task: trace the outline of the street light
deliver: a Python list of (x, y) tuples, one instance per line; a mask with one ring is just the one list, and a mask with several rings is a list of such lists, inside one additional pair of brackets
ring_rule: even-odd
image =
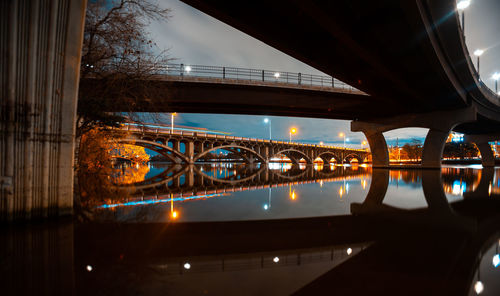
[(271, 124), (271, 120), (267, 118), (263, 118), (265, 119), (263, 120), (265, 124), (269, 123), (269, 140), (273, 139), (272, 138), (272, 134), (271, 129), (272, 131)]
[(367, 142), (366, 141), (362, 141), (361, 144), (363, 150), (365, 148), (363, 147), (367, 145)]
[(176, 114), (178, 113), (174, 112), (171, 114), (171, 133), (173, 133), (174, 129), (174, 117), (178, 115)]
[(289, 140), (290, 143), (292, 140), (292, 134), (295, 134), (297, 131), (297, 129), (293, 127), (292, 127), (289, 132), (289, 137), (290, 135)]
[(342, 159), (341, 163), (343, 166), (344, 162), (344, 159), (345, 147), (346, 138), (345, 135), (346, 137), (345, 133), (341, 132), (339, 133), (339, 137), (342, 137), (344, 142), (343, 149), (344, 147), (344, 150), (342, 152)]
[(474, 52), (474, 54), (477, 58), (477, 68), (478, 76), (480, 76), (480, 57), (484, 52), (484, 50), (480, 49), (476, 49)]
[(498, 93), (498, 81), (500, 78), (500, 73), (496, 72), (492, 75), (492, 79), (496, 80), (495, 81), (495, 93)]
[(470, 4), (470, 0), (460, 0), (457, 4), (457, 10), (462, 11), (462, 27), (463, 33), (465, 29), (464, 22), (464, 11)]

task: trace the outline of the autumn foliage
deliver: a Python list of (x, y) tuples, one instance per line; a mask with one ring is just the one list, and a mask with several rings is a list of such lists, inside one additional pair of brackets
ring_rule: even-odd
[[(146, 164), (149, 160), (149, 156), (146, 152), (144, 148), (132, 145), (119, 143), (120, 137), (115, 134), (111, 135), (110, 131), (104, 128), (94, 128), (82, 135), (79, 148), (77, 170), (81, 202), (86, 205), (100, 204), (105, 201), (114, 200), (126, 197), (127, 191), (115, 186), (122, 184), (130, 184), (144, 180), (149, 168)], [(127, 166), (116, 167), (116, 163), (118, 159), (127, 160)]]

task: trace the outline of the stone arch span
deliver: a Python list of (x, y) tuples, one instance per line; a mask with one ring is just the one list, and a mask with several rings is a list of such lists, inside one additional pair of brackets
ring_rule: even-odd
[(350, 153), (346, 155), (343, 160), (344, 160), (344, 162), (349, 158), (355, 158), (358, 162), (360, 164), (364, 162), (364, 158), (358, 154), (354, 153)]
[[(293, 163), (294, 161), (294, 160), (298, 163), (300, 159), (303, 158), (306, 160), (307, 164), (313, 164), (313, 160), (306, 154), (303, 152), (299, 150), (293, 149), (285, 149), (274, 153), (274, 155), (270, 158), (276, 157), (281, 154), (282, 154), (288, 157)], [(293, 157), (295, 156), (292, 154), (297, 154), (301, 156), (301, 158)]]
[[(116, 142), (123, 144), (127, 144), (134, 145), (142, 147), (149, 149), (169, 158), (174, 162), (178, 162), (173, 155), (177, 157), (182, 161), (189, 163), (189, 159), (183, 154), (177, 151), (172, 148), (157, 142), (141, 139), (121, 139)], [(171, 154), (167, 153), (171, 151)]]
[(250, 148), (242, 146), (231, 144), (227, 145), (223, 145), (211, 148), (201, 153), (196, 155), (193, 159), (194, 163), (195, 162), (207, 154), (220, 149), (231, 151), (231, 150), (238, 149), (246, 151), (253, 155), (254, 155), (262, 162), (266, 162), (265, 158), (264, 158), (259, 154), (255, 151)]
[(333, 157), (337, 163), (341, 163), (341, 158), (337, 157), (339, 156), (335, 154), (336, 153), (329, 151), (325, 151), (327, 152), (323, 152), (318, 155), (317, 156), (316, 158), (320, 157), (323, 161), (326, 156), (330, 161)]

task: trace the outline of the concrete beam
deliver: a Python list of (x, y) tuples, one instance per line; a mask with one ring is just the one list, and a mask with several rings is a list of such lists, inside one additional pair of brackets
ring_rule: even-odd
[(420, 127), (429, 129), (424, 145), (421, 168), (440, 168), (444, 146), (447, 137), (454, 127), (461, 123), (470, 122), (477, 120), (477, 113), (476, 109), (472, 107), (462, 109), (449, 111), (436, 112), (432, 112), (424, 114), (409, 114), (389, 118), (373, 120), (369, 122), (355, 121), (351, 122), (351, 131), (355, 132), (360, 131), (364, 133), (369, 143), (372, 154), (373, 164), (374, 167), (389, 167), (389, 158), (387, 145), (383, 133), (394, 129), (414, 127)]

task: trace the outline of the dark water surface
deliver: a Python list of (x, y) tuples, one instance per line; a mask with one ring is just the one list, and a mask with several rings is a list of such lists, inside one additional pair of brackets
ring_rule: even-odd
[(141, 167), (120, 167), (112, 177), (121, 195), (88, 201), (88, 209), (71, 220), (46, 223), (4, 227), (1, 237), (0, 262), (2, 295), (338, 295), (478, 295), (500, 295), (500, 260), (498, 256), (500, 240), (500, 169), (484, 169), (480, 166), (447, 166), (440, 170), (399, 170), (373, 169), (369, 166), (339, 166), (272, 164), (268, 166), (210, 163), (190, 166), (158, 164)]

